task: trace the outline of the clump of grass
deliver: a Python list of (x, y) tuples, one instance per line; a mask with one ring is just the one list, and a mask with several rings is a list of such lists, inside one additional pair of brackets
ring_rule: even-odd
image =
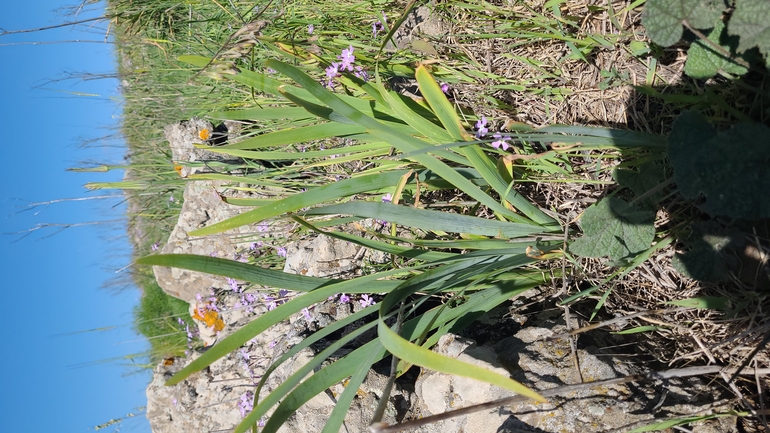
[(184, 326), (179, 323), (179, 318), (188, 323), (192, 323), (189, 313), (189, 304), (166, 294), (157, 284), (152, 273), (146, 274), (146, 270), (140, 270), (144, 274), (135, 277), (135, 281), (141, 282), (142, 294), (140, 304), (135, 307), (134, 314), (134, 327), (139, 333), (147, 338), (151, 345), (149, 364), (154, 364), (163, 358), (173, 356), (183, 356), (187, 349), (188, 341)]

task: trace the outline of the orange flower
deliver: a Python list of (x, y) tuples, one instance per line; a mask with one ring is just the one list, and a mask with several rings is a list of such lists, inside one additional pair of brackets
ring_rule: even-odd
[(196, 319), (205, 323), (207, 327), (212, 328), (217, 332), (221, 331), (225, 326), (223, 321), (215, 310), (204, 307), (204, 312), (202, 317), (198, 308), (196, 308), (192, 319)]
[(202, 140), (207, 140), (209, 139), (211, 135), (209, 130), (205, 128), (199, 131), (199, 138)]

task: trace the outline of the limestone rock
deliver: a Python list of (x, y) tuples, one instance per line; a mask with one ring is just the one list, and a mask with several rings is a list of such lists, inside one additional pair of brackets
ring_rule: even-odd
[[(487, 432), (584, 432), (627, 431), (639, 426), (652, 423), (654, 419), (679, 414), (686, 416), (699, 412), (718, 399), (717, 391), (696, 378), (670, 379), (667, 384), (626, 384), (600, 387), (575, 392), (563, 397), (550, 398), (547, 404), (527, 402), (446, 420), (415, 430), (422, 433)], [(545, 340), (546, 337), (564, 329), (529, 327), (491, 346), (476, 346), (474, 342), (448, 334), (442, 337), (435, 350), (440, 353), (505, 374), (535, 390), (543, 390), (563, 385), (581, 383), (572, 360), (569, 344), (561, 340)], [(416, 397), (423, 416), (445, 412), (475, 404), (516, 395), (511, 392), (492, 385), (431, 371), (422, 373), (416, 384)], [(641, 372), (612, 357), (598, 358), (596, 349), (587, 348), (577, 350), (583, 381), (602, 380)], [(735, 432), (735, 420), (720, 419), (700, 423), (694, 431), (705, 432), (719, 431)]]
[[(220, 134), (220, 132), (215, 132), (215, 128), (211, 122), (193, 116), (189, 121), (184, 121), (168, 125), (164, 128), (164, 132), (172, 152), (172, 160), (176, 163), (211, 161), (222, 162), (236, 162), (239, 161), (225, 154), (213, 152), (208, 150), (195, 147), (194, 144), (208, 144), (213, 133)], [(204, 166), (197, 166), (193, 167), (180, 164), (179, 173), (184, 179), (190, 175), (209, 170)], [(201, 135), (204, 130), (206, 131), (203, 136)]]
[(354, 272), (358, 267), (359, 262), (356, 257), (361, 247), (345, 241), (327, 236), (315, 236), (291, 243), (287, 246), (287, 259), (285, 264), (284, 272), (310, 276), (330, 278), (341, 278)]
[(405, 49), (413, 40), (420, 39), (420, 35), (432, 37), (440, 37), (449, 33), (449, 26), (445, 20), (437, 13), (433, 11), (427, 6), (420, 6), (412, 10), (412, 11), (395, 33), (393, 37), (399, 49)]
[[(186, 184), (184, 195), (184, 200), (179, 219), (166, 244), (162, 249), (162, 254), (187, 254), (208, 255), (231, 259), (245, 246), (238, 242), (237, 236), (251, 235), (252, 238), (257, 236), (256, 230), (250, 226), (243, 226), (230, 231), (223, 235), (192, 238), (189, 232), (236, 216), (250, 209), (227, 204), (223, 201), (218, 192), (222, 185), (221, 181), (197, 181)], [(224, 289), (228, 287), (226, 278), (183, 269), (155, 266), (154, 272), (159, 285), (167, 294), (191, 303), (198, 294), (207, 295), (211, 288)]]

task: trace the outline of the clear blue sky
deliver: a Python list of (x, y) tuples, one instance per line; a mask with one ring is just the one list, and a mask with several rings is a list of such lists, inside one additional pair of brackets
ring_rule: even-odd
[[(4, 276), (3, 349), (0, 358), (0, 430), (10, 432), (84, 432), (146, 404), (145, 390), (151, 372), (131, 366), (131, 360), (101, 361), (147, 350), (148, 344), (131, 330), (132, 308), (138, 303), (140, 292), (133, 285), (119, 293), (102, 287), (120, 276), (114, 272), (128, 264), (131, 256), (123, 222), (70, 228), (56, 234), (54, 228), (35, 232), (27, 237), (6, 233), (30, 229), (41, 223), (79, 223), (122, 219), (125, 211), (118, 199), (66, 202), (23, 212), (25, 204), (65, 198), (97, 196), (105, 192), (91, 192), (82, 187), (85, 182), (121, 180), (122, 173), (72, 173), (64, 170), (87, 161), (121, 163), (125, 152), (119, 139), (84, 147), (82, 142), (115, 133), (120, 117), (120, 98), (117, 80), (46, 82), (77, 72), (113, 74), (116, 58), (111, 44), (73, 43), (42, 45), (3, 45), (25, 41), (104, 40), (105, 23), (79, 31), (68, 28), (28, 34), (0, 36), (0, 95), (0, 117), (5, 121), (1, 140), (6, 162), (0, 173), (0, 251)], [(5, 1), (0, 20), (0, 29), (13, 30), (53, 25), (68, 19), (54, 10), (71, 4), (61, 0)], [(121, 432), (151, 432), (143, 413), (123, 423)], [(99, 15), (104, 4), (98, 4), (80, 18)], [(78, 332), (115, 325), (112, 331)], [(77, 96), (77, 92), (99, 96)]]

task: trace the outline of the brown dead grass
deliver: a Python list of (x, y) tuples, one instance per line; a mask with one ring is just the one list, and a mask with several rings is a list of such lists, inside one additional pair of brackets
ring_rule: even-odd
[[(459, 105), (472, 107), (477, 115), (495, 119), (512, 119), (535, 126), (558, 124), (601, 126), (665, 134), (684, 105), (667, 104), (637, 92), (633, 86), (647, 84), (664, 93), (673, 88), (685, 85), (683, 71), (687, 53), (680, 47), (666, 49), (655, 64), (650, 56), (638, 58), (630, 54), (628, 45), (632, 40), (645, 41), (640, 7), (617, 16), (621, 29), (615, 28), (606, 12), (589, 11), (589, 3), (604, 6), (605, 2), (568, 1), (562, 8), (562, 15), (580, 16), (580, 27), (565, 27), (565, 33), (578, 38), (599, 35), (615, 42), (611, 47), (596, 47), (587, 57), (588, 61), (566, 58), (571, 49), (565, 42), (549, 39), (529, 41), (503, 36), (505, 19), (535, 13), (552, 16), (551, 12), (542, 10), (541, 2), (529, 2), (527, 6), (494, 3), (510, 12), (510, 16), (448, 8), (440, 9), (450, 27), (447, 36), (434, 42), (445, 57), (466, 56), (479, 70), (518, 83), (527, 83), (530, 91), (490, 90), (497, 82), (492, 78), (472, 84), (453, 85), (452, 96)], [(604, 305), (606, 317), (621, 317), (648, 310), (657, 312), (627, 320), (621, 326), (613, 325), (613, 331), (647, 325), (659, 325), (659, 330), (641, 335), (639, 348), (663, 363), (675, 366), (706, 364), (737, 366), (747, 362), (754, 367), (770, 367), (770, 354), (763, 346), (756, 352), (770, 330), (770, 322), (764, 313), (770, 306), (764, 294), (737, 280), (729, 284), (714, 284), (699, 282), (680, 275), (671, 264), (678, 245), (667, 247), (625, 276), (603, 285), (601, 291), (612, 290)], [(575, 182), (534, 184), (527, 187), (527, 194), (545, 208), (557, 211), (562, 220), (571, 222), (570, 228), (580, 233), (576, 221), (585, 208), (616, 188)], [(615, 269), (607, 265), (606, 260), (579, 259), (562, 288), (561, 299), (604, 281)], [(706, 296), (726, 297), (735, 308), (728, 312), (704, 309), (684, 309), (668, 306), (664, 302)], [(671, 212), (697, 218), (698, 210), (671, 199), (660, 208), (657, 225), (660, 234), (671, 231)], [(586, 155), (583, 159), (575, 157), (573, 166), (583, 178), (610, 181), (609, 170), (593, 174), (595, 155)], [(615, 68), (622, 77), (603, 90), (598, 87), (608, 79), (602, 72)], [(544, 95), (542, 89), (565, 89), (564, 96)], [(614, 11), (624, 10), (630, 1), (612, 1)], [(760, 239), (758, 250), (767, 254), (770, 240)], [(484, 39), (473, 36), (484, 33), (500, 33), (501, 37)], [(492, 106), (487, 94), (509, 108)], [(593, 308), (598, 296), (580, 301)], [(757, 391), (753, 379), (748, 387)]]

